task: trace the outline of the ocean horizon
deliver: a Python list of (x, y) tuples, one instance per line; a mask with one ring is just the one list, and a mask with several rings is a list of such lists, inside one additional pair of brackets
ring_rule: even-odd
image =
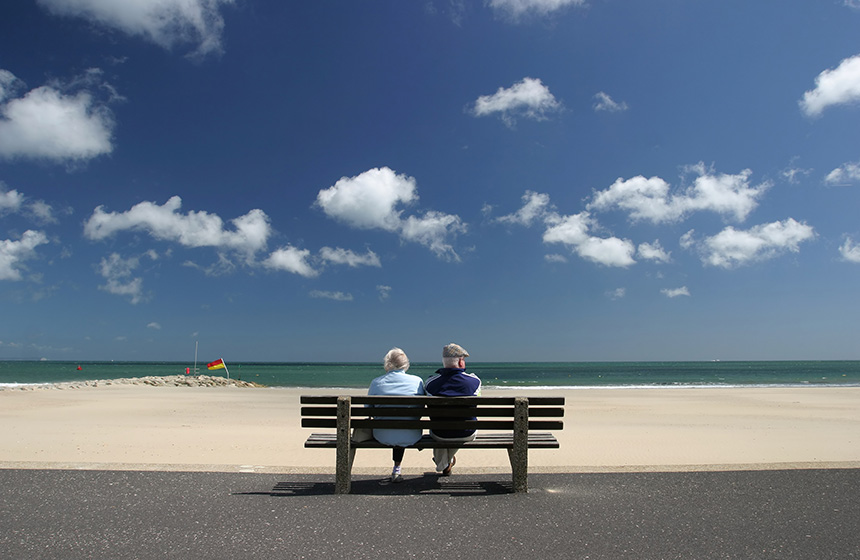
[[(485, 387), (526, 389), (549, 388), (633, 388), (765, 386), (860, 386), (860, 361), (788, 360), (784, 361), (582, 362), (470, 362), (466, 370), (480, 376)], [(227, 362), (227, 369), (207, 370), (205, 363), (198, 363), (196, 374), (221, 376), (250, 381), (269, 387), (300, 388), (366, 388), (373, 378), (383, 373), (381, 364), (358, 362)], [(33, 385), (189, 374), (195, 374), (194, 365), (186, 362), (130, 361), (52, 361), (0, 360), (0, 388)], [(408, 372), (425, 379), (441, 366), (437, 363), (413, 363)]]

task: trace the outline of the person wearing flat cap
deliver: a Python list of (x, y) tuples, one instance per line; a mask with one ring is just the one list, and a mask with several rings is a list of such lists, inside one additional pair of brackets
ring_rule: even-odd
[[(442, 355), (443, 367), (434, 373), (424, 384), (426, 395), (444, 397), (479, 396), (481, 392), (481, 380), (474, 373), (466, 373), (465, 359), (470, 354), (458, 344), (450, 343), (443, 348)], [(445, 476), (450, 475), (455, 463), (455, 455), (459, 447), (453, 445), (449, 448), (434, 449), (434, 461), (436, 465), (436, 471)], [(475, 430), (431, 430), (430, 434), (434, 440), (451, 443), (470, 441), (475, 438)], [(450, 418), (450, 420), (467, 420), (470, 418)]]

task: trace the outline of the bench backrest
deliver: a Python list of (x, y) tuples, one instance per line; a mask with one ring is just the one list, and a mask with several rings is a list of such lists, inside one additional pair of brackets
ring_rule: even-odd
[(443, 397), (421, 396), (301, 396), (301, 404), (314, 406), (301, 406), (302, 428), (338, 428), (338, 401), (341, 400), (341, 410), (343, 417), (347, 415), (351, 426), (358, 428), (430, 429), (447, 429), (514, 430), (518, 412), (526, 417), (519, 420), (527, 420), (528, 429), (563, 430), (564, 397)]

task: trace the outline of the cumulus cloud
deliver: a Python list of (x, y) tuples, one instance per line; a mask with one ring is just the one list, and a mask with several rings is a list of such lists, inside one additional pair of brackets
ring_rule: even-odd
[(845, 59), (834, 69), (829, 69), (822, 72), (815, 79), (816, 87), (812, 90), (806, 91), (799, 103), (802, 110), (807, 116), (815, 117), (819, 115), (827, 108), (831, 106), (852, 103), (860, 101), (860, 54)]
[(161, 330), (161, 325), (157, 322), (150, 322), (146, 327), (154, 330)]
[(36, 0), (53, 15), (79, 17), (127, 34), (142, 37), (168, 50), (178, 44), (195, 44), (196, 48), (192, 55), (201, 56), (222, 51), (221, 37), (225, 23), (219, 9), (224, 5), (233, 4), (233, 0)]
[(551, 13), (566, 7), (576, 5), (583, 5), (586, 0), (489, 0), (488, 5), (498, 13), (516, 21), (524, 16), (533, 14), (536, 15), (545, 16)]
[(799, 252), (799, 244), (815, 237), (814, 229), (805, 223), (790, 219), (756, 226), (746, 230), (737, 230), (729, 226), (716, 235), (697, 242), (692, 231), (681, 237), (681, 246), (687, 248), (696, 248), (700, 253), (704, 264), (728, 269), (743, 265), (770, 259), (787, 252)]
[(285, 246), (274, 251), (261, 263), (266, 267), (275, 270), (285, 271), (297, 274), (308, 278), (318, 276), (319, 272), (313, 268), (309, 261), (310, 251), (306, 249), (299, 249), (292, 246)]
[(633, 256), (635, 252), (635, 246), (631, 241), (614, 237), (602, 238), (591, 235), (588, 230), (596, 224), (587, 211), (579, 214), (561, 217), (551, 220), (552, 224), (544, 232), (543, 239), (544, 243), (561, 243), (569, 247), (574, 253), (583, 258), (607, 266), (626, 267), (635, 263)]
[(662, 289), (661, 292), (664, 295), (669, 298), (673, 298), (681, 296), (691, 296), (690, 292), (686, 286), (684, 286), (674, 289)]
[(602, 111), (611, 112), (622, 112), (628, 110), (629, 108), (626, 102), (616, 102), (607, 94), (601, 91), (594, 95), (595, 103), (593, 106), (594, 110), (598, 112)]
[(36, 248), (40, 245), (48, 243), (47, 238), (44, 233), (39, 231), (26, 230), (19, 240), (0, 240), (0, 280), (9, 280), (16, 281), (22, 278), (21, 270), (23, 266), (23, 262), (36, 256)]
[(24, 196), (16, 190), (5, 190), (4, 185), (1, 181), (0, 184), (0, 215), (8, 213), (15, 213), (19, 211), (23, 204)]
[(363, 255), (359, 254), (347, 249), (324, 247), (320, 251), (320, 257), (325, 263), (344, 264), (354, 268), (360, 266), (368, 266), (381, 267), (381, 263), (378, 256), (373, 252), (369, 250)]
[(342, 177), (332, 187), (319, 191), (316, 202), (328, 216), (353, 227), (365, 229), (381, 229), (394, 232), (401, 228), (401, 211), (396, 207), (401, 204), (411, 204), (418, 199), (415, 179), (395, 172), (387, 167), (369, 169), (356, 177)]
[(314, 290), (309, 293), (310, 297), (314, 298), (323, 299), (330, 299), (336, 301), (353, 301), (353, 297), (352, 294), (338, 291), (328, 291)]
[[(634, 256), (637, 250), (631, 241), (614, 237), (603, 238), (590, 233), (599, 228), (597, 221), (587, 212), (566, 216), (560, 215), (551, 204), (548, 194), (527, 191), (522, 197), (523, 205), (517, 212), (498, 218), (497, 222), (529, 226), (540, 220), (546, 227), (543, 236), (544, 243), (560, 243), (570, 248), (573, 253), (587, 260), (608, 266), (626, 267), (635, 263)], [(549, 262), (565, 262), (565, 257), (555, 254), (544, 257)]]
[(797, 184), (799, 181), (799, 177), (804, 177), (810, 175), (813, 169), (809, 169), (790, 167), (783, 170), (781, 174), (789, 183), (793, 184)]
[(860, 245), (854, 243), (851, 237), (847, 237), (842, 246), (840, 246), (839, 251), (844, 261), (855, 263), (860, 263)]
[(245, 254), (249, 259), (258, 251), (264, 248), (271, 233), (268, 216), (261, 210), (255, 209), (230, 221), (234, 226), (232, 230), (225, 229), (223, 221), (219, 216), (203, 211), (190, 211), (185, 214), (179, 212), (182, 202), (180, 197), (174, 195), (162, 206), (152, 202), (141, 202), (125, 212), (107, 212), (99, 205), (84, 225), (84, 236), (92, 240), (101, 240), (124, 231), (142, 231), (159, 240), (176, 242), (186, 247), (212, 247), (223, 250), (234, 250)]
[(832, 185), (848, 185), (856, 183), (860, 183), (860, 162), (849, 162), (831, 171), (824, 179), (825, 184)]
[(535, 220), (543, 220), (546, 215), (553, 210), (550, 204), (549, 194), (526, 191), (522, 198), (523, 206), (515, 213), (499, 217), (496, 221), (503, 223), (530, 226)]
[(138, 257), (122, 258), (118, 253), (113, 253), (100, 261), (99, 274), (106, 280), (106, 284), (99, 286), (100, 289), (112, 294), (127, 297), (132, 304), (137, 304), (148, 299), (143, 290), (143, 278), (134, 276), (134, 271), (141, 265)]
[(459, 257), (451, 244), (447, 242), (448, 237), (465, 232), (467, 228), (459, 216), (433, 211), (429, 211), (421, 216), (410, 216), (402, 223), (401, 235), (404, 240), (416, 242), (429, 248), (437, 257), (449, 260), (458, 261)]
[(113, 149), (112, 139), (114, 126), (113, 115), (106, 102), (98, 98), (99, 93), (108, 92), (115, 99), (115, 91), (104, 84), (97, 84), (102, 72), (92, 68), (85, 76), (75, 79), (69, 86), (57, 83), (39, 87), (28, 92), (22, 97), (7, 99), (11, 93), (9, 86), (9, 71), (5, 72), (6, 79), (0, 76), (0, 157), (9, 159), (24, 158), (77, 162), (88, 160), (98, 156), (111, 153)]
[(42, 200), (32, 201), (16, 190), (6, 190), (5, 186), (0, 180), (0, 215), (20, 213), (40, 223), (54, 223), (57, 221), (54, 215), (53, 208)]
[(640, 176), (625, 180), (620, 178), (606, 190), (595, 192), (588, 209), (604, 211), (615, 209), (626, 211), (634, 221), (645, 220), (653, 223), (676, 222), (697, 211), (710, 211), (742, 221), (756, 208), (759, 199), (770, 186), (767, 182), (754, 186), (749, 185), (750, 170), (744, 170), (734, 175), (708, 173), (702, 163), (687, 169), (698, 175), (691, 185), (677, 193), (671, 193), (669, 184), (660, 177), (647, 178)]
[(352, 227), (362, 229), (379, 229), (398, 234), (403, 241), (415, 242), (427, 247), (439, 257), (451, 260), (460, 260), (449, 239), (466, 231), (466, 226), (458, 216), (430, 210), (421, 215), (411, 215), (404, 218), (401, 206), (412, 204), (418, 200), (416, 182), (414, 178), (395, 172), (387, 167), (369, 169), (356, 177), (343, 177), (331, 187), (319, 191), (315, 204), (329, 217)]
[(472, 114), (477, 117), (499, 114), (500, 118), (510, 127), (514, 126), (516, 118), (520, 117), (538, 120), (545, 120), (548, 114), (561, 110), (561, 103), (557, 101), (547, 87), (543, 85), (540, 79), (527, 77), (509, 88), (499, 88), (495, 94), (479, 97), (474, 104)]
[(671, 253), (664, 250), (659, 241), (655, 239), (654, 243), (643, 243), (639, 245), (637, 253), (641, 259), (655, 261), (663, 263), (667, 263), (671, 261)]

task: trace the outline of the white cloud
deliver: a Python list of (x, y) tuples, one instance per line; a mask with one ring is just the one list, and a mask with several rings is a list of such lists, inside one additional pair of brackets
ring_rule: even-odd
[(681, 296), (691, 296), (690, 292), (686, 286), (682, 286), (682, 287), (674, 289), (662, 289), (661, 292), (664, 295), (669, 298), (673, 298)]
[(502, 14), (514, 20), (517, 20), (526, 15), (532, 14), (544, 16), (568, 6), (577, 5), (583, 5), (586, 0), (489, 0), (489, 6), (497, 12)]
[[(105, 103), (96, 99), (95, 89), (107, 89), (114, 95), (113, 89), (103, 84), (95, 84), (101, 73), (93, 68), (84, 76), (75, 80), (71, 86), (47, 85), (29, 91), (24, 96), (6, 101), (0, 106), (0, 158), (29, 158), (59, 161), (83, 161), (112, 152), (113, 115)], [(4, 101), (5, 89), (0, 78), (0, 101)], [(73, 90), (68, 93), (62, 90)]]
[(328, 216), (354, 227), (366, 229), (382, 229), (388, 231), (398, 231), (401, 226), (400, 216), (403, 211), (397, 209), (398, 204), (411, 204), (418, 199), (415, 179), (402, 174), (398, 175), (388, 167), (369, 169), (355, 177), (342, 177), (332, 187), (319, 191), (316, 202)]
[(606, 297), (612, 300), (618, 300), (624, 298), (626, 295), (626, 288), (617, 288), (617, 289), (606, 292)]
[(291, 246), (287, 246), (276, 250), (269, 255), (262, 263), (265, 267), (276, 270), (281, 270), (297, 274), (308, 278), (318, 276), (319, 272), (313, 268), (308, 262), (310, 251), (303, 249), (299, 249)]
[(560, 110), (561, 105), (539, 79), (527, 77), (509, 88), (499, 88), (495, 94), (482, 96), (477, 99), (472, 110), (473, 115), (477, 117), (487, 116), (498, 113), (507, 126), (513, 126), (517, 117), (523, 117), (538, 120), (545, 120), (547, 114)]
[(320, 251), (320, 257), (324, 262), (336, 264), (344, 264), (351, 267), (368, 266), (381, 267), (381, 263), (378, 256), (373, 252), (369, 250), (363, 255), (358, 254), (350, 250), (338, 248), (323, 247)]
[(530, 226), (537, 219), (543, 220), (547, 214), (551, 209), (549, 195), (530, 191), (526, 191), (522, 197), (523, 205), (516, 213), (500, 217), (496, 221), (503, 223)]
[(157, 322), (150, 322), (146, 327), (154, 330), (161, 330), (161, 325)]
[[(527, 191), (522, 197), (523, 207), (515, 213), (496, 219), (500, 222), (528, 226), (540, 219), (546, 227), (543, 236), (544, 243), (561, 243), (567, 246), (577, 255), (583, 258), (603, 265), (624, 267), (635, 264), (634, 256), (636, 249), (632, 242), (614, 237), (602, 238), (589, 234), (590, 230), (597, 228), (598, 224), (587, 211), (568, 216), (561, 216), (554, 209), (550, 202), (549, 195)], [(564, 256), (556, 255), (548, 255), (544, 258), (549, 262), (565, 262)]]
[(848, 237), (839, 249), (839, 251), (843, 259), (848, 262), (860, 263), (860, 245), (854, 243), (852, 239)]
[(626, 102), (621, 102), (619, 103), (615, 101), (607, 94), (601, 91), (594, 95), (596, 101), (593, 107), (595, 111), (618, 112), (622, 112), (628, 110), (629, 108)]
[(397, 207), (402, 204), (411, 204), (418, 200), (415, 179), (395, 172), (387, 167), (369, 169), (355, 177), (343, 177), (330, 188), (319, 191), (315, 204), (329, 217), (358, 229), (380, 229), (397, 234), (405, 241), (417, 242), (427, 247), (439, 257), (454, 260), (460, 260), (448, 239), (466, 231), (466, 226), (458, 216), (435, 211), (427, 211), (421, 216), (402, 217), (403, 210)]
[(707, 265), (728, 268), (770, 259), (787, 251), (798, 252), (800, 243), (813, 239), (815, 235), (813, 227), (790, 218), (786, 220), (756, 226), (744, 231), (728, 227), (716, 235), (697, 243), (692, 236), (692, 231), (682, 237), (681, 244), (686, 247), (697, 247), (701, 253), (703, 262)]
[(585, 259), (607, 266), (626, 267), (636, 263), (633, 257), (636, 248), (631, 241), (614, 237), (606, 238), (601, 238), (589, 235), (589, 229), (596, 224), (587, 211), (575, 215), (560, 217), (551, 221), (551, 224), (544, 233), (543, 238), (544, 243), (561, 243), (569, 246), (574, 253)]
[(0, 182), (0, 215), (7, 213), (14, 213), (19, 211), (22, 206), (24, 200), (24, 196), (16, 190), (6, 191), (2, 182)]
[(838, 67), (821, 72), (815, 79), (816, 87), (812, 90), (806, 91), (799, 103), (804, 113), (809, 116), (817, 116), (830, 106), (850, 103), (860, 101), (860, 54), (841, 61)]
[(39, 200), (35, 201), (28, 201), (27, 197), (15, 190), (6, 191), (4, 183), (0, 180), (0, 215), (20, 213), (42, 224), (57, 222), (52, 207), (43, 201)]
[(23, 86), (23, 84), (14, 74), (9, 71), (4, 69), (0, 69), (0, 103)]
[(645, 220), (657, 223), (681, 221), (690, 213), (697, 211), (712, 211), (724, 216), (731, 216), (742, 222), (757, 205), (757, 201), (769, 187), (770, 183), (763, 183), (757, 186), (749, 186), (750, 170), (744, 170), (735, 175), (707, 173), (702, 163), (686, 169), (698, 175), (692, 185), (675, 194), (670, 193), (669, 183), (658, 177), (647, 178), (640, 176), (625, 180), (620, 178), (606, 190), (595, 192), (591, 203), (587, 205), (587, 209), (605, 211), (617, 208), (627, 212), (634, 221)]
[(667, 263), (671, 261), (671, 253), (665, 251), (658, 240), (655, 240), (654, 243), (643, 243), (639, 245), (637, 253), (640, 258), (647, 260), (651, 260), (664, 263)]
[(384, 301), (388, 299), (392, 290), (392, 286), (382, 285), (377, 285), (376, 287), (379, 297), (380, 301)]
[(564, 255), (556, 254), (547, 254), (543, 257), (547, 262), (554, 263), (566, 263), (567, 259)]
[(8, 240), (0, 240), (0, 280), (19, 280), (22, 278), (21, 273), (21, 268), (23, 261), (33, 258), (35, 255), (35, 249), (40, 245), (48, 243), (47, 238), (44, 233), (38, 231), (26, 230), (18, 241)]
[(337, 301), (353, 301), (353, 298), (352, 294), (338, 291), (334, 292), (330, 291), (326, 291), (314, 290), (309, 293), (310, 297), (314, 298), (325, 299), (329, 299)]
[(168, 50), (178, 44), (197, 44), (195, 55), (201, 56), (222, 51), (221, 36), (225, 24), (219, 10), (222, 5), (233, 4), (233, 0), (38, 0), (39, 4), (55, 15), (80, 17), (123, 32), (130, 35), (138, 35)]
[(824, 179), (825, 184), (832, 185), (847, 185), (860, 182), (860, 162), (848, 162), (830, 172)]
[(446, 241), (449, 235), (454, 235), (466, 232), (466, 227), (458, 216), (434, 211), (428, 211), (422, 217), (410, 216), (402, 223), (401, 234), (403, 239), (419, 243), (429, 248), (437, 257), (456, 261), (460, 260), (452, 245)]
[(108, 282), (98, 288), (112, 294), (129, 297), (132, 304), (136, 304), (145, 301), (146, 297), (143, 292), (143, 280), (139, 277), (133, 277), (133, 273), (139, 266), (139, 260), (136, 256), (124, 260), (118, 253), (113, 253), (108, 257), (102, 259), (99, 266), (99, 273)]
[(235, 228), (231, 231), (225, 229), (223, 221), (219, 216), (202, 211), (191, 211), (186, 214), (178, 213), (182, 203), (180, 196), (173, 196), (162, 207), (152, 202), (143, 202), (139, 203), (126, 212), (107, 212), (99, 205), (84, 225), (84, 233), (87, 238), (93, 240), (101, 240), (123, 231), (129, 230), (146, 232), (156, 239), (175, 242), (187, 247), (213, 247), (224, 250), (234, 250), (244, 253), (249, 259), (258, 251), (265, 248), (271, 230), (268, 217), (262, 210), (256, 209), (230, 221)]

